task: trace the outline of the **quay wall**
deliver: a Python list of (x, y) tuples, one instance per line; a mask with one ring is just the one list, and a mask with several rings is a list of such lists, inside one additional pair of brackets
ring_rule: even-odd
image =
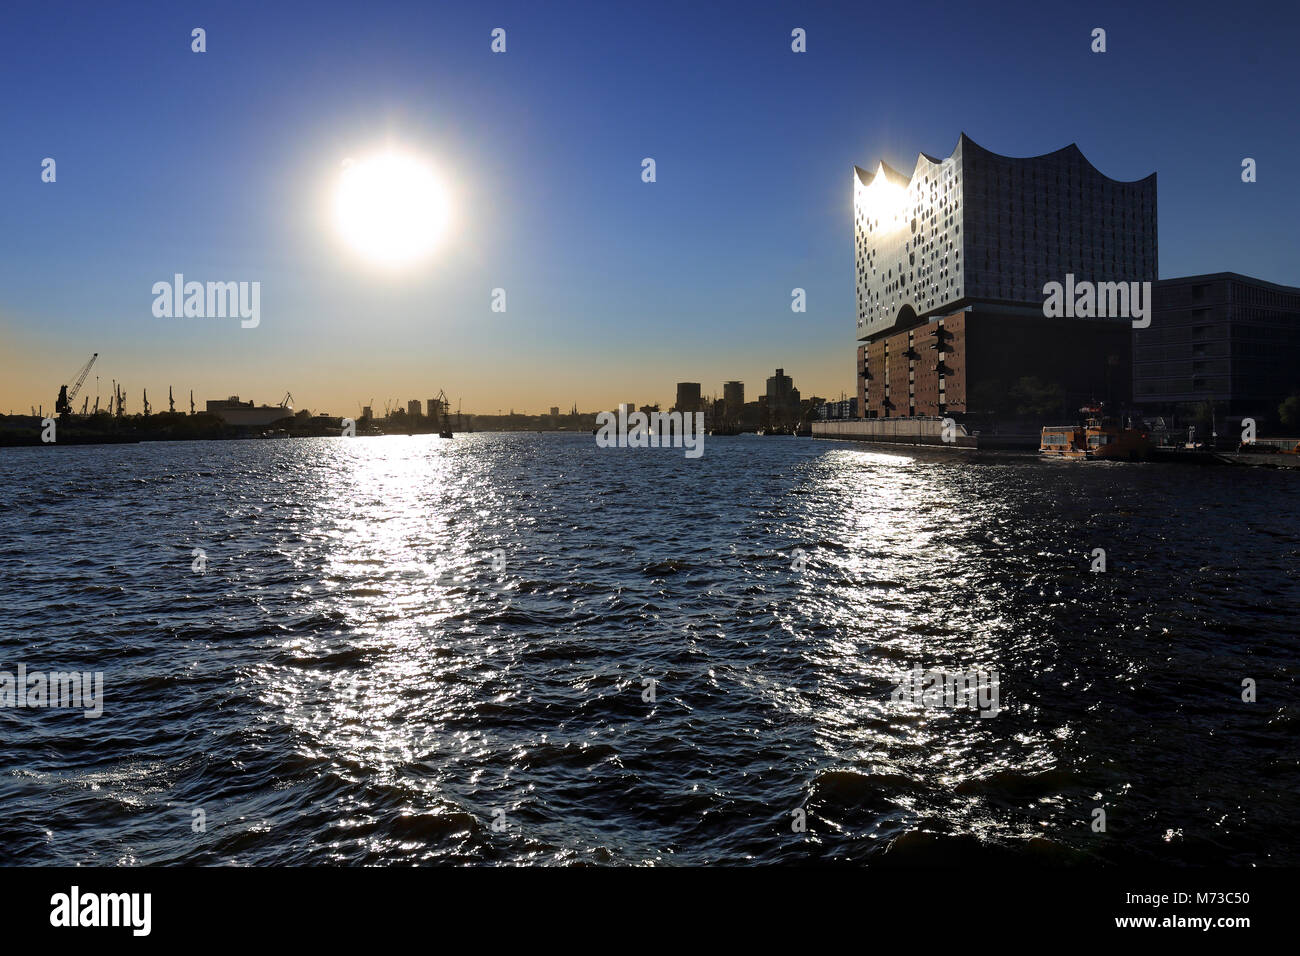
[(942, 437), (943, 419), (931, 417), (921, 418), (893, 418), (828, 421), (813, 421), (812, 434), (814, 438), (863, 441), (893, 444), (932, 445), (942, 447), (979, 448), (979, 438), (968, 433), (962, 424), (955, 424), (955, 442), (944, 442)]

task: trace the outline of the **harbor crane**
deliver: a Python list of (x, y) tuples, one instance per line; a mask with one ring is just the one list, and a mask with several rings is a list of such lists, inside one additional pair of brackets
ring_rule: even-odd
[(98, 357), (98, 353), (94, 353), (88, 361), (79, 371), (72, 386), (65, 384), (60, 386), (59, 396), (56, 402), (56, 411), (60, 418), (66, 419), (72, 412), (72, 402), (81, 389), (90, 370)]

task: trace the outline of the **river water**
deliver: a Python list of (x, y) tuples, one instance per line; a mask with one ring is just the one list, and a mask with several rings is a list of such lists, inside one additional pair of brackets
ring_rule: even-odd
[[(0, 862), (83, 864), (537, 863), (566, 864), (1101, 862), (1300, 864), (1300, 641), (1300, 475), (1275, 470), (1041, 461), (1027, 455), (971, 462), (883, 453), (846, 443), (759, 436), (709, 438), (698, 460), (677, 449), (599, 449), (590, 435), (470, 435), (0, 449), (0, 670), (102, 672), (103, 716), (70, 709), (0, 707)], [(911, 668), (997, 673), (998, 713), (893, 698)]]

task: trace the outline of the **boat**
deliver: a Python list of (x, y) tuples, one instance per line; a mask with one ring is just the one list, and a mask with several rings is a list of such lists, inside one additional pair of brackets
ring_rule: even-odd
[(293, 400), (291, 394), (287, 393), (283, 401), (278, 405), (267, 405), (255, 406), (252, 401), (241, 402), (238, 396), (233, 395), (224, 400), (208, 400), (206, 404), (206, 413), (217, 416), (227, 425), (239, 427), (264, 427), (294, 416)]
[(444, 390), (440, 389), (438, 396), (433, 400), (436, 405), (437, 416), (440, 426), (439, 437), (445, 439), (454, 438), (450, 418), (450, 402)]
[(1040, 442), (1040, 453), (1046, 457), (1074, 460), (1124, 460), (1131, 461), (1146, 460), (1151, 456), (1153, 445), (1147, 432), (1143, 430), (1124, 426), (1105, 416), (1103, 407), (1099, 404), (1083, 406), (1079, 411), (1086, 417), (1083, 424), (1043, 427)]

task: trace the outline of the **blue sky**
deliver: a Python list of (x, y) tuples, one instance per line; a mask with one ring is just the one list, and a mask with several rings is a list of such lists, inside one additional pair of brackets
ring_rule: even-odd
[[(1228, 270), (1300, 285), (1294, 224), (1300, 220), (1300, 137), (1292, 55), (1300, 14), (1290, 5), (967, 4), (435, 3), (26, 5), (5, 10), (0, 40), (0, 174), (6, 186), (0, 260), (0, 410), (52, 403), (58, 387), (96, 350), (104, 396), (111, 376), (126, 382), (133, 410), (143, 386), (156, 404), (170, 385), (201, 400), (233, 393), (272, 403), (291, 390), (299, 406), (350, 415), (358, 403), (448, 394), (476, 411), (671, 401), (676, 380), (701, 381), (708, 393), (739, 377), (754, 396), (777, 365), (805, 392), (832, 397), (852, 390), (855, 336), (850, 168), (881, 159), (909, 171), (918, 151), (947, 156), (961, 132), (1004, 155), (1037, 155), (1073, 142), (1109, 177), (1132, 180), (1158, 171), (1161, 276)], [(364, 268), (332, 235), (324, 210), (341, 162), (392, 141), (429, 159), (451, 185), (456, 219), (440, 253), (421, 269), (395, 276)], [(189, 279), (261, 281), (262, 325), (245, 331), (228, 319), (155, 319), (150, 287), (179, 271)], [(808, 312), (790, 312), (791, 288), (807, 289)], [(1108, 52), (1090, 53), (1090, 31), (1107, 29)], [(207, 53), (190, 52), (191, 28), (207, 30)], [(807, 30), (808, 53), (790, 52), (792, 28)], [(1242, 184), (1239, 164), (1255, 157), (1259, 182)], [(58, 182), (41, 183), (40, 161), (56, 158)], [(507, 30), (507, 53), (490, 52), (492, 28)], [(507, 312), (490, 311), (491, 289), (507, 289)], [(641, 182), (641, 159), (656, 159), (657, 183)]]

